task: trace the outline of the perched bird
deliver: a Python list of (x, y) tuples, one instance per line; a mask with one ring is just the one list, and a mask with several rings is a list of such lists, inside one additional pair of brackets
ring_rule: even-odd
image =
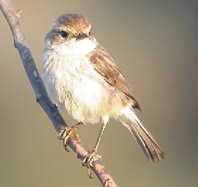
[[(164, 153), (158, 144), (144, 127), (136, 115), (133, 109), (141, 109), (139, 104), (132, 93), (124, 77), (114, 62), (112, 58), (108, 53), (96, 40), (92, 34), (90, 22), (83, 16), (78, 14), (64, 14), (56, 19), (50, 32), (46, 35), (45, 42), (45, 47), (43, 55), (43, 71), (47, 92), (52, 102), (60, 109), (67, 110), (72, 117), (79, 122), (77, 125), (82, 124), (94, 124), (98, 122), (102, 123), (102, 127), (95, 146), (93, 150), (85, 159), (83, 163), (88, 166), (93, 166), (92, 162), (100, 157), (96, 154), (100, 140), (110, 118), (113, 118), (117, 120), (129, 130), (134, 136), (137, 142), (149, 161), (157, 162), (164, 158)], [(68, 130), (63, 130), (60, 135), (66, 145), (72, 131), (77, 126), (73, 126)]]

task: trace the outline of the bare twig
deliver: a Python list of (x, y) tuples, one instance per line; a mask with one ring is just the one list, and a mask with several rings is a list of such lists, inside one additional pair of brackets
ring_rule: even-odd
[[(9, 0), (0, 0), (0, 6), (1, 10), (5, 17), (10, 27), (12, 34), (14, 38), (14, 44), (18, 51), (20, 56), (27, 75), (36, 95), (36, 99), (50, 119), (54, 127), (58, 133), (63, 129), (67, 127), (67, 125), (58, 111), (55, 105), (52, 104), (47, 95), (44, 85), (35, 65), (34, 60), (32, 56), (23, 32), (22, 27), (19, 21), (19, 17), (20, 17), (22, 12), (21, 10), (16, 12), (13, 7), (13, 6)], [(99, 179), (103, 186), (117, 187), (117, 186), (113, 179), (110, 175), (106, 170), (103, 164), (99, 161), (94, 161), (92, 169)], [(78, 135), (71, 137), (68, 143), (72, 150), (76, 153), (77, 157), (82, 160), (87, 156), (88, 152), (82, 145)]]

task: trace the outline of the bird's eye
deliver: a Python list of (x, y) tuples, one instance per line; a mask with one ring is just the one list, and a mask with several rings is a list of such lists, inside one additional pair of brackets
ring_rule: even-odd
[(60, 34), (62, 38), (67, 38), (68, 34), (66, 31), (61, 31)]

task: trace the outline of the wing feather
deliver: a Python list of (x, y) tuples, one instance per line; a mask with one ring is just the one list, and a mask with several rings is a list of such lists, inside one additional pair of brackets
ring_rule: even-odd
[(97, 72), (101, 75), (106, 82), (120, 91), (133, 100), (135, 104), (133, 107), (137, 108), (140, 110), (141, 110), (140, 106), (136, 99), (134, 97), (124, 77), (114, 62), (114, 61), (111, 57), (105, 50), (102, 46), (98, 44), (94, 51), (89, 55), (90, 59), (90, 61), (96, 71)]

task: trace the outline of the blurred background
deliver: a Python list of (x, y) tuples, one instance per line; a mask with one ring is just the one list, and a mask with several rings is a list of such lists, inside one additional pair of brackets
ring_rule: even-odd
[[(128, 187), (132, 186), (145, 187), (151, 186), (156, 187), (198, 186), (198, 135), (198, 98), (198, 21), (198, 0), (172, 0), (168, 1), (156, 0), (147, 1), (119, 0), (103, 0), (99, 1), (85, 0), (65, 0), (57, 1), (53, 0), (43, 1), (36, 0), (32, 1), (13, 0), (14, 7), (23, 11), (20, 19), (39, 72), (42, 72), (42, 56), (45, 34), (50, 30), (52, 23), (61, 13), (79, 13), (86, 16), (93, 25), (93, 32), (96, 38), (110, 53), (125, 76), (142, 107), (143, 111), (137, 113), (143, 124), (154, 136), (166, 153), (166, 158), (158, 164), (152, 164), (147, 161), (131, 136), (128, 130), (115, 121), (111, 121), (103, 137), (98, 153), (103, 156), (103, 162), (119, 186)], [(40, 187), (79, 186), (84, 187), (101, 186), (96, 177), (91, 181), (87, 176), (87, 170), (81, 166), (81, 162), (77, 159), (73, 152), (67, 153), (62, 147), (62, 142), (58, 140), (56, 132), (51, 123), (36, 101), (35, 96), (25, 73), (17, 51), (14, 47), (11, 33), (7, 23), (2, 14), (0, 14), (0, 138), (0, 186), (12, 187), (25, 186), (31, 187), (36, 186)], [(91, 151), (98, 136), (100, 125), (88, 125), (79, 129), (79, 133), (84, 144)], [(76, 123), (67, 114), (63, 114), (68, 124), (72, 125)]]

